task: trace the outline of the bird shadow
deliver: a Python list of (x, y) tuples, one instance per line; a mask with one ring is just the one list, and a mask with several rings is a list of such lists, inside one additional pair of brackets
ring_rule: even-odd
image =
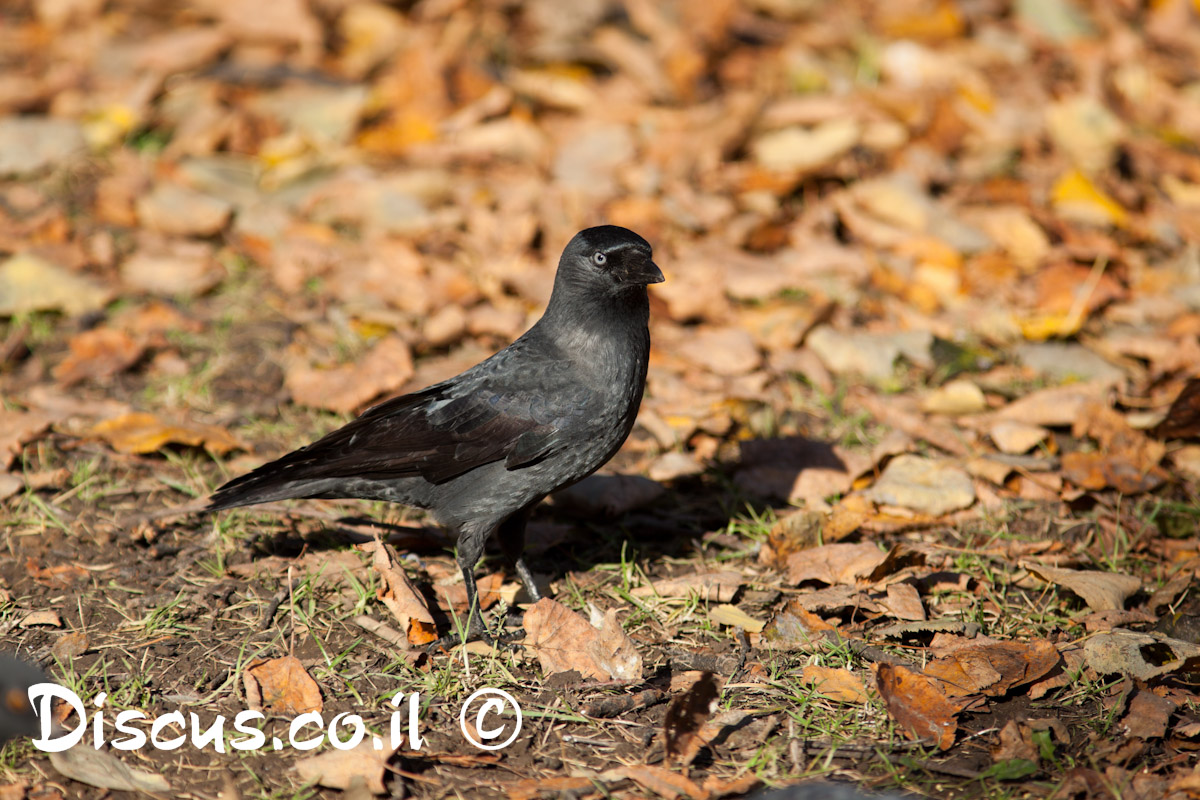
[(701, 473), (663, 482), (660, 492), (622, 502), (619, 483), (624, 482), (631, 496), (645, 490), (629, 481), (654, 482), (628, 475), (597, 475), (569, 490), (590, 482), (618, 484), (612, 492), (597, 488), (592, 494), (607, 498), (607, 509), (603, 502), (576, 508), (553, 497), (536, 511), (528, 532), (526, 553), (534, 572), (562, 573), (568, 564), (575, 573), (586, 573), (598, 566), (619, 564), (633, 560), (649, 568), (664, 560), (716, 554), (717, 550), (749, 550), (758, 547), (754, 540), (744, 535), (744, 527), (732, 523), (767, 519), (790, 508), (788, 499), (805, 471), (818, 471), (835, 477), (840, 473), (849, 484), (849, 469), (830, 442), (802, 436), (744, 439), (738, 449), (738, 458), (718, 463)]

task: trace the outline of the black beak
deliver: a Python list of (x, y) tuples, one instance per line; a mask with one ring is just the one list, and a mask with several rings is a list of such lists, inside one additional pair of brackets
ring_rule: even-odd
[(648, 285), (662, 282), (666, 279), (658, 266), (651, 259), (647, 259), (637, 265), (630, 268), (624, 277), (624, 282), (628, 284), (633, 284)]

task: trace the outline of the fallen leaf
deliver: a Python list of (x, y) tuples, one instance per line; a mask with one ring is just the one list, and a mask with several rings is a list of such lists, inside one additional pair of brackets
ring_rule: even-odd
[(1126, 600), (1141, 588), (1141, 580), (1134, 576), (1107, 572), (1074, 570), (1026, 563), (1021, 565), (1033, 574), (1048, 582), (1067, 588), (1084, 600), (1088, 607), (1094, 610), (1123, 609)]
[(547, 676), (572, 670), (599, 681), (636, 681), (642, 677), (642, 660), (634, 644), (625, 634), (616, 618), (616, 609), (609, 609), (604, 615), (601, 628), (593, 627), (585, 618), (552, 599), (544, 598), (525, 612), (524, 625), (526, 632), (524, 646), (533, 650), (537, 654), (542, 670)]
[(60, 616), (55, 611), (43, 609), (32, 611), (22, 617), (17, 625), (22, 628), (27, 628), (37, 626), (46, 626), (58, 628), (62, 627), (63, 623)]
[(167, 243), (142, 246), (120, 264), (121, 282), (130, 290), (165, 296), (198, 296), (212, 289), (226, 276), (226, 272), (216, 257), (213, 247), (207, 242), (173, 240)]
[(996, 420), (988, 430), (988, 434), (997, 447), (1002, 453), (1011, 454), (1022, 454), (1048, 440), (1050, 436), (1050, 432), (1042, 426), (1009, 419)]
[(1087, 403), (1107, 393), (1107, 386), (1099, 383), (1089, 383), (1053, 387), (1035, 391), (1009, 404), (998, 412), (998, 418), (1008, 420), (1016, 420), (1024, 423), (1054, 427), (1072, 425), (1079, 419)]
[(1130, 700), (1128, 710), (1122, 721), (1128, 736), (1144, 739), (1161, 739), (1166, 735), (1169, 719), (1178, 708), (1178, 704), (1169, 699), (1159, 696), (1148, 688), (1138, 688)]
[(139, 222), (146, 228), (168, 234), (183, 236), (211, 236), (223, 229), (230, 219), (232, 206), (224, 201), (173, 183), (160, 183), (147, 194), (140, 196), (135, 203)]
[(90, 280), (32, 254), (15, 254), (0, 264), (0, 316), (12, 316), (32, 311), (59, 310), (71, 315), (78, 315), (103, 308), (112, 296), (112, 291), (95, 284)]
[(987, 409), (986, 398), (978, 386), (966, 379), (956, 379), (939, 387), (924, 398), (921, 403), (922, 410), (928, 413), (950, 415), (960, 415), (977, 413)]
[(816, 580), (828, 584), (853, 584), (871, 574), (887, 558), (887, 552), (879, 549), (874, 543), (834, 543), (790, 554), (787, 561), (787, 580), (790, 585), (797, 585), (805, 581)]
[(130, 768), (109, 752), (85, 746), (70, 748), (61, 752), (50, 752), (51, 765), (65, 777), (90, 786), (111, 790), (151, 793), (171, 793), (171, 786), (161, 774)]
[(349, 750), (335, 749), (297, 760), (293, 766), (302, 781), (334, 789), (348, 790), (357, 778), (371, 795), (381, 795), (387, 792), (383, 780), (388, 771), (387, 763), (397, 748), (387, 744), (377, 748), (378, 740), (369, 733), (357, 746)]
[(23, 412), (10, 409), (0, 406), (0, 468), (7, 470), (21, 453), (24, 445), (34, 441), (47, 431), (52, 423), (56, 421), (57, 415), (34, 410)]
[(931, 741), (941, 750), (947, 750), (953, 745), (957, 728), (956, 715), (960, 709), (947, 698), (941, 689), (938, 681), (902, 666), (894, 666), (886, 663), (879, 665), (876, 676), (877, 688), (890, 715), (902, 733), (910, 739)]
[(729, 377), (750, 373), (760, 365), (762, 357), (750, 333), (740, 328), (726, 327), (719, 328), (705, 327), (684, 339), (677, 348), (679, 355), (691, 362), (715, 374)]
[(879, 480), (862, 494), (874, 503), (898, 506), (932, 516), (938, 516), (970, 506), (976, 499), (974, 483), (964, 470), (950, 462), (930, 459), (915, 455), (903, 454), (889, 462)]
[(709, 619), (713, 622), (720, 625), (726, 625), (740, 628), (750, 633), (757, 633), (763, 630), (765, 623), (752, 617), (745, 612), (735, 606), (729, 605), (718, 605), (710, 610)]
[(398, 563), (396, 555), (391, 547), (377, 537), (373, 540), (358, 547), (372, 555), (372, 566), (381, 576), (383, 584), (377, 591), (377, 596), (397, 620), (411, 645), (418, 646), (434, 641), (436, 637), (436, 627), (423, 595), (418, 590)]
[(648, 765), (631, 765), (618, 768), (607, 773), (601, 773), (601, 779), (610, 774), (614, 778), (627, 778), (643, 786), (661, 797), (671, 800), (682, 797), (687, 798), (703, 798), (707, 796), (698, 785), (686, 777), (658, 766)]
[(981, 693), (990, 696), (1000, 696), (1017, 686), (1035, 682), (1051, 671), (1060, 661), (1059, 653), (1051, 642), (1038, 640), (1030, 642), (999, 642), (974, 646), (966, 646), (928, 663), (923, 670), (924, 674), (944, 681), (946, 694), (951, 697), (964, 696)]
[(1151, 632), (1144, 633), (1116, 628), (1109, 631), (1103, 631), (1086, 638), (1083, 644), (1085, 664), (1101, 675), (1127, 675), (1142, 681), (1149, 681), (1165, 675), (1177, 672), (1193, 672), (1200, 667), (1200, 646), (1192, 643)]
[(811, 129), (792, 127), (765, 134), (751, 143), (751, 152), (756, 162), (765, 169), (783, 172), (803, 172), (815, 170), (832, 162), (851, 149), (860, 139), (862, 131), (858, 122), (852, 119), (843, 118), (824, 122)]
[[(460, 580), (459, 576), (455, 575), (448, 579), (434, 584), (434, 590), (438, 606), (446, 611), (454, 611), (464, 615), (468, 609), (468, 601), (465, 583)], [(488, 609), (503, 597), (503, 572), (493, 572), (477, 580), (478, 602), (481, 610)]]
[(863, 705), (869, 701), (869, 696), (862, 680), (845, 668), (833, 668), (816, 665), (806, 665), (801, 672), (801, 679), (804, 684), (810, 686), (821, 695), (833, 701), (856, 705)]
[(702, 600), (726, 603), (732, 600), (742, 583), (742, 577), (739, 573), (731, 571), (720, 571), (687, 575), (655, 581), (649, 586), (636, 587), (631, 593), (634, 597), (653, 597), (674, 598), (696, 596)]
[(894, 616), (901, 620), (918, 621), (926, 619), (926, 614), (918, 590), (912, 584), (906, 583), (888, 584), (886, 589), (887, 597), (881, 604)]
[(67, 357), (53, 368), (52, 373), (55, 379), (64, 386), (69, 386), (84, 380), (103, 381), (131, 367), (141, 357), (145, 346), (123, 331), (102, 326), (73, 336), (68, 343), (70, 351)]
[(294, 365), (286, 371), (285, 385), (296, 403), (342, 413), (349, 413), (383, 393), (400, 389), (414, 373), (411, 350), (400, 336), (392, 335), (383, 339), (355, 364), (323, 369), (303, 364)]
[(685, 765), (690, 764), (706, 742), (699, 739), (698, 734), (702, 725), (716, 709), (719, 689), (712, 673), (704, 671), (686, 692), (673, 699), (666, 711), (663, 731), (667, 761)]
[(141, 454), (154, 452), (168, 444), (179, 444), (191, 446), (200, 446), (220, 456), (232, 450), (245, 447), (238, 439), (223, 428), (195, 423), (170, 424), (152, 414), (141, 412), (133, 412), (97, 423), (88, 430), (86, 435), (104, 440), (119, 452)]
[(805, 649), (812, 648), (814, 644), (826, 640), (826, 633), (836, 629), (806, 607), (805, 602), (812, 595), (807, 595), (792, 600), (782, 609), (777, 612), (762, 630), (761, 641), (767, 647), (787, 649)]
[(244, 669), (243, 676), (249, 708), (294, 717), (307, 712), (323, 710), (323, 704), (319, 687), (306, 671), (298, 659), (291, 655), (269, 660), (255, 660)]
[(1185, 385), (1170, 407), (1165, 417), (1152, 430), (1152, 435), (1160, 439), (1177, 439), (1200, 438), (1200, 378), (1191, 378)]
[(1059, 178), (1051, 189), (1051, 200), (1056, 211), (1062, 218), (1077, 222), (1098, 225), (1112, 225), (1120, 227), (1128, 224), (1129, 218), (1128, 212), (1110, 196), (1097, 187), (1088, 177), (1078, 170), (1071, 170)]

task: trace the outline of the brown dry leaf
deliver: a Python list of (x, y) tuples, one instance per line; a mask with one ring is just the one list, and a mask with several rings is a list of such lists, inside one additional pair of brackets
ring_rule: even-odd
[(787, 561), (787, 580), (790, 585), (796, 585), (809, 580), (816, 580), (828, 584), (853, 584), (871, 574), (887, 558), (887, 553), (872, 543), (851, 544), (847, 543), (835, 543), (790, 554)]
[(400, 389), (414, 374), (411, 350), (400, 336), (392, 335), (383, 339), (355, 364), (349, 364), (327, 369), (314, 368), (305, 364), (297, 364), (288, 369), (285, 379), (285, 385), (296, 403), (347, 414), (383, 393)]
[(1165, 418), (1156, 425), (1152, 432), (1155, 437), (1162, 439), (1175, 439), (1200, 438), (1200, 378), (1190, 378), (1171, 405)]
[(765, 646), (779, 648), (807, 648), (826, 639), (826, 633), (836, 629), (804, 606), (805, 598), (812, 596), (806, 595), (792, 600), (782, 609), (775, 614), (762, 630), (761, 642)]
[(1087, 403), (1107, 393), (1107, 387), (1102, 381), (1053, 387), (1036, 391), (1012, 402), (998, 412), (998, 417), (1030, 424), (1054, 427), (1072, 425), (1079, 419)]
[(925, 458), (914, 454), (901, 454), (888, 463), (878, 481), (862, 493), (867, 499), (881, 505), (896, 506), (929, 516), (936, 517), (969, 507), (976, 499), (974, 483), (964, 469), (949, 461)]
[(690, 764), (706, 741), (699, 741), (698, 734), (701, 727), (715, 710), (720, 690), (711, 672), (702, 672), (687, 690), (673, 700), (668, 707), (665, 715), (663, 733), (668, 763), (676, 761), (684, 765)]
[(957, 728), (956, 715), (960, 709), (947, 698), (941, 689), (938, 681), (902, 666), (880, 664), (876, 676), (877, 688), (884, 701), (889, 714), (903, 733), (911, 739), (933, 741), (940, 750), (948, 750), (953, 744)]
[(418, 646), (434, 641), (436, 637), (436, 626), (423, 596), (399, 565), (396, 555), (391, 547), (379, 539), (377, 532), (376, 539), (359, 547), (372, 555), (372, 566), (381, 576), (384, 584), (377, 591), (378, 598), (388, 609), (397, 620), (411, 645)]
[(111, 790), (154, 794), (171, 792), (171, 786), (161, 774), (131, 768), (110, 752), (89, 747), (73, 747), (61, 752), (50, 753), (50, 760), (55, 769), (64, 776), (85, 785)]
[(176, 184), (158, 184), (152, 191), (137, 198), (136, 207), (138, 218), (144, 227), (167, 234), (185, 236), (212, 236), (225, 227), (232, 213), (232, 207), (229, 203)]
[(312, 711), (323, 710), (323, 703), (318, 685), (308, 674), (298, 659), (292, 655), (269, 660), (256, 660), (247, 666), (242, 674), (249, 706), (253, 709), (294, 717)]
[(1042, 579), (1068, 589), (1084, 600), (1088, 607), (1095, 611), (1124, 608), (1125, 601), (1140, 589), (1142, 584), (1141, 580), (1133, 576), (1095, 571), (1081, 571), (1027, 563), (1020, 565)]
[(175, 424), (169, 423), (150, 413), (133, 412), (97, 423), (87, 431), (86, 435), (104, 440), (119, 452), (141, 454), (153, 452), (168, 444), (179, 444), (191, 446), (201, 446), (219, 456), (237, 448), (245, 449), (245, 445), (231, 433), (220, 427), (186, 422)]
[[(465, 584), (455, 574), (444, 582), (440, 581), (433, 586), (438, 607), (445, 611), (453, 611), (466, 614), (468, 598)], [(478, 600), (480, 610), (488, 609), (503, 597), (502, 589), (504, 576), (503, 572), (493, 572), (477, 580)]]
[(217, 258), (212, 245), (207, 242), (171, 240), (165, 243), (156, 241), (148, 242), (122, 262), (120, 269), (122, 283), (130, 290), (165, 296), (185, 295), (190, 296), (202, 295), (215, 287), (227, 274)]
[(1036, 763), (1040, 760), (1037, 748), (1032, 739), (1032, 729), (1019, 723), (1015, 719), (1009, 721), (999, 732), (997, 745), (991, 748), (992, 763), (998, 763), (1020, 759)]
[(1119, 413), (1102, 403), (1094, 401), (1085, 404), (1073, 426), (1072, 433), (1076, 436), (1089, 436), (1097, 440), (1099, 447), (1097, 452), (1080, 453), (1076, 452), (1065, 454), (1062, 461), (1064, 475), (1075, 484), (1086, 489), (1097, 490), (1111, 486), (1128, 495), (1153, 490), (1167, 481), (1169, 476), (1159, 465), (1166, 452), (1165, 445), (1132, 428)]
[(1002, 419), (997, 421), (988, 429), (988, 434), (1000, 452), (1007, 454), (1023, 454), (1050, 438), (1050, 432), (1045, 428), (1041, 426), (1009, 419)]
[(802, 671), (801, 678), (803, 683), (810, 686), (823, 696), (833, 701), (857, 705), (868, 703), (869, 696), (862, 680), (845, 668), (832, 668), (815, 665), (806, 665)]
[(112, 296), (112, 290), (97, 285), (89, 279), (34, 255), (24, 253), (11, 256), (0, 265), (0, 316), (12, 316), (32, 311), (60, 310), (72, 316), (102, 309)]
[(58, 417), (52, 414), (34, 410), (24, 412), (12, 410), (0, 405), (0, 468), (8, 469), (21, 453), (24, 445), (35, 440), (48, 430)]
[(642, 659), (635, 646), (622, 629), (616, 618), (615, 608), (605, 612), (601, 627), (594, 627), (583, 617), (550, 598), (544, 598), (525, 612), (524, 623), (526, 634), (524, 645), (536, 651), (542, 670), (547, 676), (572, 670), (599, 681), (639, 681), (642, 673)]
[(1060, 657), (1054, 645), (1046, 641), (1026, 642), (998, 642), (975, 647), (963, 647), (926, 665), (924, 673), (945, 682), (947, 696), (954, 697), (982, 693), (989, 696), (1001, 696), (1014, 687), (1034, 682), (1045, 675), (1059, 663)]
[(708, 796), (698, 785), (686, 777), (661, 767), (649, 765), (630, 765), (601, 774), (602, 779), (611, 775), (614, 778), (628, 778), (667, 800), (683, 797), (702, 800)]
[(72, 337), (68, 344), (71, 353), (51, 370), (54, 377), (62, 386), (69, 386), (84, 380), (103, 381), (131, 367), (141, 356), (144, 351), (144, 344), (137, 341), (124, 331), (103, 327), (82, 332)]
[(1144, 739), (1161, 739), (1166, 735), (1169, 719), (1178, 708), (1178, 703), (1159, 695), (1147, 688), (1138, 688), (1129, 702), (1128, 711), (1122, 721), (1128, 736)]
[(0, 500), (6, 499), (14, 495), (25, 487), (25, 481), (20, 477), (16, 475), (7, 473), (0, 473)]
[(724, 603), (730, 602), (736, 594), (743, 581), (741, 574), (733, 571), (720, 571), (687, 575), (655, 581), (651, 586), (641, 586), (632, 590), (631, 594), (636, 597), (653, 597), (674, 598), (696, 596), (703, 600)]
[(385, 743), (379, 750), (375, 746), (374, 737), (369, 735), (351, 750), (334, 749), (296, 761), (294, 767), (302, 781), (334, 789), (348, 790), (356, 778), (363, 782), (367, 791), (375, 795), (386, 794), (386, 789), (383, 780), (387, 772), (387, 763), (397, 748)]
[(881, 603), (891, 614), (901, 620), (922, 621), (926, 619), (925, 609), (921, 599), (920, 594), (916, 587), (908, 583), (889, 584), (886, 589), (887, 597)]
[(56, 612), (50, 610), (35, 610), (27, 614), (19, 621), (18, 626), (22, 628), (27, 628), (37, 626), (46, 626), (60, 628), (64, 625), (61, 618)]

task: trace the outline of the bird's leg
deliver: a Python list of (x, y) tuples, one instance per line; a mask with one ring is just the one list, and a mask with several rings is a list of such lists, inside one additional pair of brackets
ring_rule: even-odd
[(479, 638), (489, 645), (507, 645), (511, 638), (505, 635), (495, 636), (489, 631), (483, 621), (474, 569), (482, 554), (488, 531), (482, 536), (474, 535), (470, 532), (465, 532), (459, 535), (457, 561), (462, 572), (467, 595), (468, 614), (466, 626), (462, 634), (451, 633), (432, 643), (428, 648), (432, 653), (440, 649), (449, 649), (457, 645)]
[(523, 557), (526, 527), (533, 508), (537, 500), (506, 519), (498, 528), (498, 537), (504, 554), (513, 565), (529, 596), (535, 603), (541, 599), (541, 594)]

